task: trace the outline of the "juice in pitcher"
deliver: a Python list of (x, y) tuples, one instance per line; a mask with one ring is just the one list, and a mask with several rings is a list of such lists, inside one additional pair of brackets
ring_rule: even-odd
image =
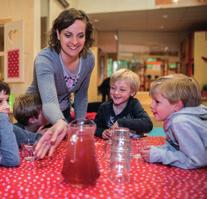
[(84, 119), (84, 125), (79, 124), (78, 122), (74, 121), (76, 125), (70, 125), (70, 132), (66, 155), (62, 171), (62, 174), (65, 182), (72, 184), (87, 185), (93, 185), (97, 182), (96, 181), (100, 174), (98, 164), (96, 159), (94, 139), (95, 124), (91, 121), (93, 125), (88, 125)]

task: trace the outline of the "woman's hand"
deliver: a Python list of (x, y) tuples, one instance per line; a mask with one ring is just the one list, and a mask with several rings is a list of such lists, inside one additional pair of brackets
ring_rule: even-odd
[(150, 162), (150, 146), (146, 146), (148, 147), (144, 147), (144, 148), (140, 150), (140, 153), (142, 157), (145, 161)]
[(103, 139), (110, 139), (112, 134), (112, 133), (111, 129), (107, 129), (103, 131), (102, 136)]
[(47, 153), (48, 153), (49, 156), (52, 156), (56, 148), (64, 138), (67, 132), (68, 128), (68, 123), (61, 119), (59, 119), (54, 125), (47, 130), (38, 142), (37, 145), (35, 149), (35, 154), (37, 158), (42, 159), (44, 158)]
[(42, 134), (42, 135), (50, 128), (45, 128), (45, 126), (43, 125), (41, 126), (40, 126), (36, 132)]

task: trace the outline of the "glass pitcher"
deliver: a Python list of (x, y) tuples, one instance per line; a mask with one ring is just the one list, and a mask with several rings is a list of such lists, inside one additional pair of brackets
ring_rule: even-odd
[(96, 127), (95, 123), (90, 120), (85, 120), (79, 119), (81, 120), (74, 120), (69, 124), (68, 143), (65, 160), (63, 166), (62, 171), (62, 175), (66, 183), (78, 185), (95, 185), (96, 181), (100, 175), (99, 168), (96, 158), (95, 149), (94, 135)]

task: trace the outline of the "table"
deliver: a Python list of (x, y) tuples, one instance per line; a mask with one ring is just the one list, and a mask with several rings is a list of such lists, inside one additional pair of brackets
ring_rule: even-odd
[[(98, 160), (101, 174), (95, 186), (82, 188), (72, 186), (68, 184), (64, 183), (60, 172), (62, 168), (66, 145), (66, 141), (63, 141), (56, 151), (52, 158), (47, 158), (41, 161), (27, 162), (23, 159), (20, 166), (16, 168), (0, 168), (0, 199), (23, 198), (55, 199), (72, 198), (77, 199), (88, 198), (92, 199), (99, 198), (103, 199), (108, 198), (130, 199), (139, 198), (160, 198), (187, 199), (191, 198), (202, 199), (207, 198), (207, 168), (192, 170), (185, 170), (159, 164), (152, 164), (144, 162), (141, 158), (134, 158), (131, 162), (131, 176), (130, 183), (124, 184), (115, 184), (108, 179), (107, 174), (107, 169), (108, 163), (104, 157), (104, 140), (97, 139), (95, 143)], [(150, 143), (154, 145), (159, 145), (164, 143), (164, 137), (146, 137), (145, 139)]]

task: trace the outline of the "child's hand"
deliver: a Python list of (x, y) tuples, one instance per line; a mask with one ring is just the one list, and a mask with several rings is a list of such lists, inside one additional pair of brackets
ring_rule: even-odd
[(150, 146), (146, 146), (148, 147), (143, 147), (145, 148), (141, 149), (140, 153), (142, 157), (145, 161), (150, 162)]
[(112, 126), (111, 128), (118, 128), (119, 127), (118, 122), (115, 122)]
[(107, 130), (103, 131), (102, 136), (103, 139), (110, 139), (112, 134), (112, 133), (111, 129), (105, 129)]

